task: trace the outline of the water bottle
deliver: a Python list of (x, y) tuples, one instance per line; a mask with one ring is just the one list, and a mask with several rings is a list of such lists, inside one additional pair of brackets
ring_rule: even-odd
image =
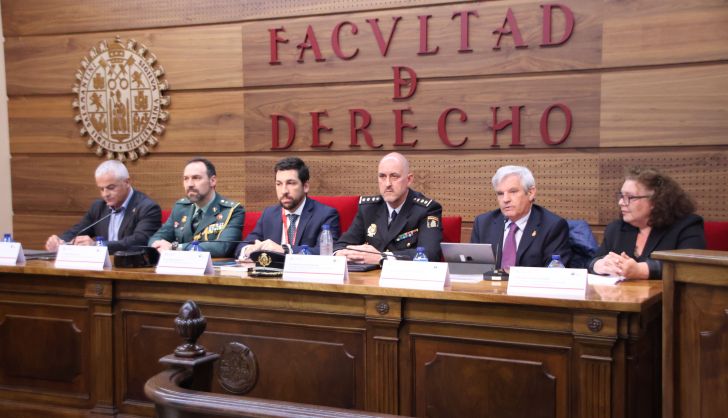
[(192, 241), (189, 246), (188, 251), (202, 251), (199, 244), (199, 241), (195, 240), (196, 241)]
[(96, 242), (96, 244), (95, 245), (99, 247), (106, 247), (107, 245), (106, 240), (105, 242), (105, 237), (101, 236), (96, 236), (95, 240)]
[(319, 255), (329, 256), (333, 254), (333, 238), (328, 224), (324, 224), (322, 227), (322, 230), (319, 236)]
[(416, 249), (416, 253), (413, 259), (413, 261), (417, 261), (428, 262), (428, 258), (425, 253), (425, 248), (423, 247), (417, 247)]
[(3, 237), (3, 242), (13, 242), (12, 237), (10, 233), (5, 233)]
[(548, 265), (547, 267), (550, 268), (565, 268), (560, 259), (560, 255), (556, 254), (555, 254), (551, 256), (551, 260)]
[(304, 244), (305, 245), (302, 245), (300, 250), (299, 253), (299, 254), (304, 255), (311, 255), (311, 252), (308, 245)]

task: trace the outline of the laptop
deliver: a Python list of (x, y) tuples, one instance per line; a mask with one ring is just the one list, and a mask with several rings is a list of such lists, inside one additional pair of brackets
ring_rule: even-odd
[(448, 264), (449, 271), (451, 279), (474, 280), (478, 279), (483, 280), (483, 273), (493, 270), (495, 266), (496, 261), (491, 244), (469, 243), (458, 243), (442, 242), (441, 247), (444, 259)]

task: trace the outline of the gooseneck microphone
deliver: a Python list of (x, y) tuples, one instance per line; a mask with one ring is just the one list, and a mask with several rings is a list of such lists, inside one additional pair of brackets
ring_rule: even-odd
[(78, 231), (74, 236), (67, 244), (74, 245), (75, 240), (84, 232), (90, 229), (101, 222), (108, 218), (112, 215), (121, 211), (121, 208), (117, 209), (107, 206), (109, 209), (109, 213), (96, 221)]
[[(393, 257), (399, 260), (411, 260), (412, 258), (408, 256), (399, 254), (391, 254), (383, 252), (379, 252), (363, 250), (360, 249), (350, 248), (347, 247), (342, 249), (350, 250), (363, 253), (373, 254), (380, 255), (380, 256), (385, 258), (389, 257)], [(341, 248), (339, 251), (342, 250)]]

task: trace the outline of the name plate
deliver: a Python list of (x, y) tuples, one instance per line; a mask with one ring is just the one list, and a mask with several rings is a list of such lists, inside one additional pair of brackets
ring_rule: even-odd
[(587, 281), (587, 269), (555, 268), (533, 267), (522, 267), (514, 266), (510, 270), (507, 295), (541, 297), (575, 299), (585, 299), (586, 295)]
[(155, 271), (160, 274), (193, 275), (199, 275), (212, 274), (214, 270), (209, 252), (199, 251), (181, 251), (167, 250), (161, 252)]
[(336, 256), (304, 255), (296, 254), (286, 254), (282, 279), (288, 281), (295, 281), (316, 283), (339, 284), (344, 284), (348, 277), (348, 271), (346, 257)]
[(25, 264), (25, 259), (21, 244), (17, 242), (0, 242), (0, 265), (10, 266), (19, 265)]
[(448, 263), (437, 262), (404, 261), (402, 260), (385, 260), (383, 265), (379, 283), (380, 287), (401, 288), (424, 290), (441, 290), (450, 285), (448, 267)]
[(57, 268), (71, 269), (90, 270), (98, 271), (111, 267), (111, 265), (108, 253), (108, 248), (104, 246), (86, 246), (63, 245), (59, 246), (54, 265)]

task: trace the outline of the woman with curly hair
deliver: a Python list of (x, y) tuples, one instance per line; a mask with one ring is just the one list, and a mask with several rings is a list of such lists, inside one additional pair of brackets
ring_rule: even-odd
[(679, 249), (702, 249), (706, 246), (702, 218), (695, 214), (695, 204), (691, 199), (673, 179), (654, 169), (633, 168), (627, 170), (625, 182), (616, 196), (621, 213), (621, 219), (611, 223), (606, 227), (603, 243), (590, 263), (589, 270), (595, 273), (622, 276), (629, 279), (662, 279), (662, 262), (650, 258), (653, 251)]

